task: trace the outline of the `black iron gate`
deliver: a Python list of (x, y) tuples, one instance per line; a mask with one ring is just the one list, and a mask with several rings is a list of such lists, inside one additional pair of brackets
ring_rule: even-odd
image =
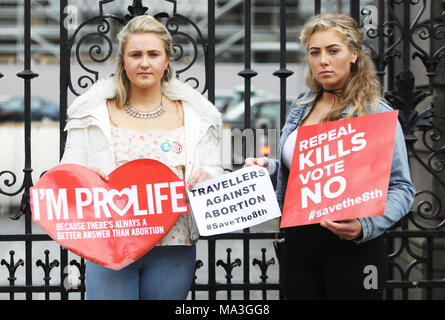
[[(445, 217), (441, 204), (445, 186), (442, 134), (444, 112), (440, 108), (445, 101), (439, 93), (444, 86), (443, 57), (445, 53), (445, 12), (443, 1), (423, 0), (361, 1), (351, 0), (343, 8), (362, 24), (367, 33), (369, 47), (373, 53), (379, 79), (385, 84), (388, 99), (399, 111), (409, 152), (414, 181), (418, 191), (413, 209), (406, 218), (386, 234), (389, 243), (388, 264), (390, 277), (387, 283), (386, 299), (408, 299), (412, 290), (423, 289), (419, 298), (432, 299), (442, 295), (445, 282), (436, 270), (438, 261), (444, 257), (439, 244), (445, 237)], [(124, 16), (104, 13), (111, 0), (98, 1), (96, 14), (80, 23), (70, 36), (64, 22), (68, 17), (69, 0), (60, 0), (60, 155), (63, 151), (65, 138), (64, 127), (69, 94), (78, 95), (99, 79), (99, 74), (90, 65), (105, 63), (113, 56), (113, 32), (133, 16), (148, 13), (163, 21), (174, 37), (176, 53), (175, 62), (184, 58), (184, 49), (187, 45), (193, 51), (175, 74), (208, 95), (208, 99), (215, 102), (215, 0), (208, 0), (208, 25), (205, 38), (197, 24), (178, 12), (176, 0), (165, 0), (172, 5), (170, 12), (156, 12), (146, 7), (151, 1), (134, 1)], [(31, 153), (31, 83), (38, 75), (31, 70), (31, 0), (24, 0), (24, 70), (16, 75), (24, 81), (24, 108), (25, 162), (22, 176), (0, 167), (0, 194), (8, 196), (22, 195), (20, 210), (10, 214), (13, 220), (24, 219), (24, 233), (11, 235), (0, 235), (0, 245), (5, 246), (13, 242), (24, 243), (24, 252), (19, 254), (12, 249), (7, 257), (1, 257), (1, 267), (8, 270), (8, 279), (0, 279), (0, 293), (9, 293), (9, 299), (15, 299), (17, 293), (25, 293), (26, 299), (33, 299), (33, 293), (44, 293), (46, 299), (69, 299), (75, 293), (84, 300), (84, 259), (70, 259), (68, 252), (61, 247), (59, 254), (46, 250), (37, 253), (33, 250), (37, 242), (52, 241), (46, 234), (33, 234), (28, 189), (33, 185)], [(207, 244), (206, 259), (198, 257), (196, 265), (197, 273), (206, 268), (206, 281), (193, 283), (191, 298), (196, 299), (198, 293), (206, 293), (204, 299), (214, 300), (223, 291), (230, 300), (233, 292), (241, 292), (242, 299), (251, 299), (251, 292), (258, 291), (265, 300), (274, 292), (277, 299), (283, 299), (280, 281), (269, 282), (270, 266), (279, 264), (274, 250), (263, 248), (257, 253), (252, 253), (252, 243), (262, 240), (270, 242), (283, 236), (278, 232), (244, 232), (201, 238)], [(273, 1), (279, 10), (280, 20), (280, 62), (274, 75), (280, 83), (281, 106), (280, 115), (282, 126), (285, 119), (286, 97), (296, 94), (286, 92), (286, 80), (294, 73), (287, 69), (286, 43), (287, 39), (286, 22), (287, 6), (295, 1)], [(244, 69), (237, 74), (245, 81), (245, 114), (251, 114), (251, 79), (259, 74), (252, 69), (251, 50), (252, 0), (245, 0), (243, 4), (244, 16)], [(187, 72), (200, 56), (204, 57), (206, 71), (203, 80), (186, 76)], [(82, 75), (75, 79), (70, 67), (73, 53), (82, 69)], [(309, 2), (315, 14), (329, 9), (327, 1)], [(216, 259), (217, 245), (229, 240), (229, 244), (225, 245), (226, 261)], [(233, 242), (239, 242), (242, 248), (242, 257), (232, 257)], [(242, 280), (232, 284), (232, 272), (242, 269)], [(88, 46), (89, 65), (82, 62), (82, 46)], [(226, 282), (217, 282), (216, 272), (224, 269)], [(19, 272), (24, 268), (24, 285), (16, 285)], [(42, 270), (42, 277), (37, 282), (33, 275), (34, 267)], [(259, 279), (251, 280), (252, 267), (261, 271)], [(73, 274), (68, 267), (76, 269), (75, 284), (68, 279)], [(0, 74), (0, 84), (13, 75)], [(245, 128), (251, 128), (250, 117), (245, 117)], [(97, 44), (97, 38), (108, 47), (104, 49)], [(422, 84), (416, 87), (414, 79), (422, 79)], [(35, 254), (43, 255), (34, 263)], [(414, 270), (420, 275), (415, 277)]]

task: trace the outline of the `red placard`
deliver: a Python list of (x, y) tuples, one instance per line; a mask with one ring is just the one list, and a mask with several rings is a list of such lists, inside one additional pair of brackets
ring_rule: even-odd
[(58, 165), (45, 173), (35, 186), (30, 189), (32, 214), (34, 222), (38, 223), (53, 239), (65, 248), (93, 262), (115, 270), (121, 269), (139, 258), (160, 242), (173, 226), (181, 214), (189, 213), (186, 198), (185, 181), (180, 179), (166, 165), (154, 160), (142, 159), (126, 163), (109, 174), (109, 181), (105, 181), (97, 174), (85, 167), (73, 164)]
[(281, 224), (281, 228), (319, 223), (324, 220), (337, 221), (362, 217), (378, 216), (384, 213), (393, 153), (398, 110), (314, 125), (299, 127), (284, 203)]

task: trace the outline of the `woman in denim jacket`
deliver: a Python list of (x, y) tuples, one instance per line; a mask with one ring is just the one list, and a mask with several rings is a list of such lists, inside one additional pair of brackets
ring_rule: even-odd
[[(387, 198), (384, 215), (373, 217), (339, 221), (325, 220), (319, 224), (300, 227), (284, 228), (285, 244), (283, 254), (283, 263), (285, 295), (287, 299), (382, 299), (385, 280), (385, 265), (386, 250), (384, 238), (380, 235), (409, 212), (416, 192), (411, 181), (404, 138), (401, 126), (397, 123), (395, 142)], [(277, 171), (277, 199), (282, 209), (292, 160), (298, 127), (391, 110), (390, 106), (381, 99), (381, 87), (375, 77), (375, 69), (367, 51), (362, 48), (363, 36), (356, 23), (350, 16), (339, 14), (323, 14), (314, 17), (307, 22), (302, 32), (300, 40), (306, 47), (309, 66), (307, 81), (310, 91), (296, 99), (283, 129), (278, 151), (278, 160), (262, 158), (246, 158), (246, 166), (257, 165), (267, 167), (271, 175)]]

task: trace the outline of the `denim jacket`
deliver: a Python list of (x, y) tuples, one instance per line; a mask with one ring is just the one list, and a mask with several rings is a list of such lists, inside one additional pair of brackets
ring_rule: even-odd
[[(384, 215), (372, 217), (366, 217), (358, 219), (362, 225), (363, 235), (361, 239), (354, 240), (355, 242), (360, 243), (376, 238), (398, 221), (409, 212), (415, 196), (415, 189), (411, 181), (406, 148), (403, 132), (400, 123), (397, 122), (393, 156), (387, 197)], [(277, 185), (276, 192), (278, 202), (282, 210), (289, 175), (289, 171), (283, 164), (281, 160), (281, 156), (284, 144), (289, 135), (296, 129), (315, 104), (315, 101), (307, 104), (297, 105), (300, 101), (308, 99), (313, 93), (309, 92), (302, 97), (296, 99), (283, 128), (278, 150), (278, 160), (269, 159), (269, 170), (272, 175), (277, 169)], [(376, 110), (377, 113), (390, 111), (393, 109), (381, 99)], [(349, 109), (349, 107), (344, 110), (342, 116), (345, 117)]]

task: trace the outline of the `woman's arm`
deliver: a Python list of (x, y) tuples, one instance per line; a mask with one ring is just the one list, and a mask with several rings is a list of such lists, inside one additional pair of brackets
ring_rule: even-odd
[(88, 155), (86, 149), (85, 138), (86, 140), (85, 133), (85, 129), (81, 128), (69, 129), (68, 132), (65, 146), (63, 156), (60, 162), (62, 164), (69, 163), (81, 165), (86, 166), (88, 165)]
[[(200, 164), (200, 168), (193, 173), (188, 182), (188, 188), (193, 189), (194, 185), (199, 182), (202, 182), (217, 176), (223, 174), (224, 172), (222, 165), (221, 140), (222, 134), (221, 130), (217, 130), (215, 127), (211, 127), (206, 133), (202, 139), (199, 146), (199, 159), (194, 159)], [(219, 126), (220, 129), (222, 127), (221, 122)]]
[[(68, 133), (64, 151), (60, 164), (68, 164), (68, 163), (81, 165), (87, 167), (89, 166), (88, 155), (86, 148), (86, 129), (80, 128), (73, 128), (68, 131)], [(109, 177), (102, 169), (95, 167), (91, 167), (90, 169), (98, 174), (103, 180), (108, 181)]]
[(372, 217), (359, 218), (363, 232), (363, 237), (355, 241), (359, 243), (367, 241), (376, 238), (401, 219), (410, 211), (415, 195), (415, 188), (411, 180), (406, 147), (403, 132), (400, 123), (397, 122), (394, 150), (392, 163), (387, 197), (384, 215)]

